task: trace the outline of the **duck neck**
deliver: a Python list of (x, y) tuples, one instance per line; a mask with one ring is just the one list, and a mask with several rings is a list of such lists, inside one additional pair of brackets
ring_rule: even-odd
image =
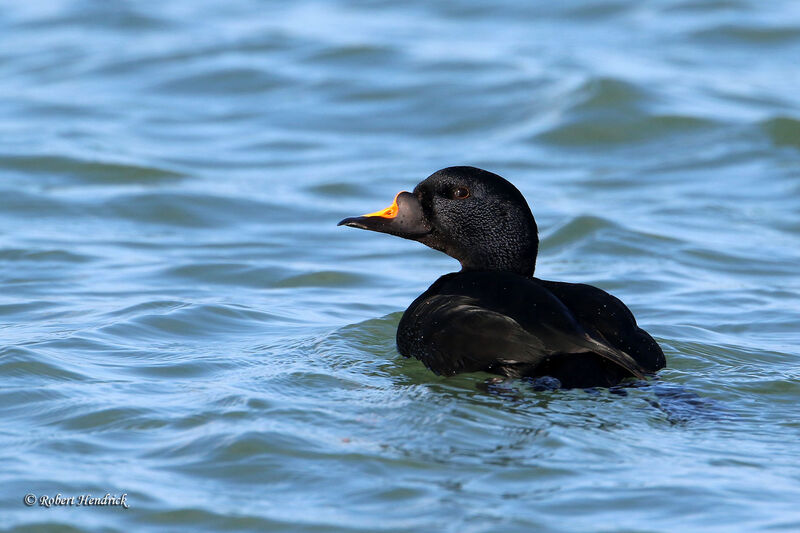
[(528, 243), (515, 243), (519, 246), (510, 246), (486, 250), (479, 248), (470, 248), (462, 254), (451, 254), (459, 260), (464, 271), (475, 270), (510, 272), (527, 277), (533, 277), (538, 250), (538, 238), (534, 234), (534, 239), (528, 239)]

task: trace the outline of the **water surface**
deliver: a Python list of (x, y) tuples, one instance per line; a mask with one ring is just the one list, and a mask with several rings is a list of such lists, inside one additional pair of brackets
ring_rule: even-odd
[[(743, 0), (584, 1), (556, 7), (509, 0), (496, 3), (184, 1), (118, 3), (66, 0), (9, 3), (0, 9), (0, 438), (0, 517), (10, 531), (576, 531), (800, 531), (800, 332), (800, 91), (800, 9), (796, 2)], [(396, 353), (393, 334), (403, 309), (437, 277), (458, 268), (454, 260), (416, 243), (335, 226), (342, 217), (375, 210), (440, 167), (456, 164), (483, 166), (512, 180), (530, 201), (542, 232), (539, 277), (595, 284), (623, 299), (664, 348), (669, 365), (651, 386), (626, 391), (538, 391), (522, 382), (487, 392), (483, 373), (441, 379)], [(129, 509), (24, 506), (28, 495), (127, 494)]]

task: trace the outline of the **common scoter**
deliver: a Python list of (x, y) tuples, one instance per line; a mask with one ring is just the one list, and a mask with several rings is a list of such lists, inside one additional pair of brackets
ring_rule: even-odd
[(338, 224), (390, 234), (419, 242), (450, 255), (461, 263), (462, 271), (444, 275), (410, 305), (398, 325), (397, 346), (403, 356), (417, 358), (439, 376), (466, 372), (483, 371), (510, 377), (554, 377), (565, 388), (610, 387), (629, 377), (641, 378), (666, 366), (662, 350), (648, 333), (638, 327), (633, 314), (619, 299), (591, 285), (549, 281), (533, 277), (539, 242), (536, 222), (524, 197), (510, 182), (491, 172), (468, 166), (456, 166), (439, 170), (417, 185), (412, 193), (398, 192), (391, 207), (373, 213), (343, 220)]

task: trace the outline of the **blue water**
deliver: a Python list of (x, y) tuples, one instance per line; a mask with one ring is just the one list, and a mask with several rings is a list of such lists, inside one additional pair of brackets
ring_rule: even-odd
[[(800, 530), (800, 6), (789, 0), (578, 1), (562, 7), (521, 1), (399, 2), (352, 0), (333, 2), (55, 0), (46, 2), (6, 2), (0, 9), (0, 523), (8, 531), (160, 531), (743, 532)], [(477, 165), (510, 178), (530, 200), (541, 231), (539, 277), (594, 284), (620, 297), (665, 350), (669, 365), (650, 386), (617, 394), (604, 390), (537, 391), (521, 382), (486, 391), (484, 373), (442, 379), (397, 354), (393, 336), (403, 309), (440, 275), (457, 269), (456, 261), (416, 243), (335, 225), (343, 217), (373, 211), (442, 166)], [(39, 497), (100, 497), (126, 494), (128, 507), (39, 506)]]

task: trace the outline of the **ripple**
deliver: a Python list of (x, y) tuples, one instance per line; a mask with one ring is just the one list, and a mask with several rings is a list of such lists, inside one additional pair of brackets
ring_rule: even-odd
[(592, 4), (580, 6), (568, 9), (566, 15), (580, 19), (601, 19), (606, 17), (610, 17), (622, 14), (628, 12), (631, 8), (630, 3), (625, 1), (605, 1)]
[[(91, 531), (89, 528), (75, 527), (65, 522), (53, 519), (46, 522), (42, 521), (26, 521), (26, 524), (12, 527), (7, 531), (10, 533), (25, 533), (31, 531), (36, 531), (42, 533), (87, 533)], [(109, 531), (122, 531), (110, 529)]]
[(173, 171), (155, 167), (100, 161), (89, 161), (61, 156), (7, 156), (0, 156), (0, 168), (30, 175), (32, 174), (47, 176), (57, 175), (66, 177), (75, 182), (94, 184), (147, 184), (176, 181), (183, 178), (183, 174)]
[(783, 26), (759, 27), (750, 25), (726, 24), (711, 28), (707, 28), (693, 33), (692, 37), (708, 42), (725, 43), (729, 42), (747, 45), (770, 46), (789, 44), (795, 44), (800, 41), (800, 26)]
[(14, 190), (6, 190), (0, 189), (0, 215), (23, 215), (53, 218), (62, 217), (68, 218), (85, 215), (80, 206), (72, 202), (60, 201), (44, 195)]
[(241, 224), (242, 220), (257, 221), (265, 221), (276, 216), (282, 217), (291, 212), (287, 208), (269, 205), (262, 202), (241, 197), (229, 197), (200, 194), (162, 192), (162, 193), (124, 194), (105, 201), (101, 206), (108, 214), (139, 222), (191, 228), (212, 228), (222, 225)]
[(306, 190), (311, 193), (323, 197), (343, 198), (344, 197), (357, 197), (361, 194), (363, 194), (363, 187), (347, 182), (337, 182), (335, 183), (330, 183), (317, 185), (309, 187)]
[(585, 79), (579, 85), (560, 90), (557, 100), (559, 109), (557, 113), (551, 113), (530, 139), (539, 142), (570, 147), (581, 146), (589, 149), (611, 145), (636, 145), (684, 135), (695, 135), (708, 132), (720, 126), (715, 120), (690, 114), (658, 113), (655, 109), (664, 108), (664, 97), (657, 94), (655, 88), (645, 87), (620, 78), (596, 76)]
[(135, 304), (110, 312), (109, 316), (115, 317), (134, 316), (150, 311), (162, 311), (169, 312), (184, 307), (188, 303), (180, 300), (152, 300)]
[[(582, 215), (568, 219), (551, 230), (542, 238), (542, 246), (547, 254), (568, 257), (573, 261), (592, 256), (601, 257), (610, 257), (612, 261), (621, 258), (641, 257), (647, 259), (662, 255), (662, 249), (667, 246), (672, 247), (682, 244), (679, 240), (661, 235), (636, 231), (606, 219), (590, 215)], [(634, 281), (628, 279), (627, 284)]]
[(397, 50), (387, 46), (382, 46), (371, 44), (352, 44), (354, 45), (336, 46), (330, 46), (316, 50), (308, 55), (304, 59), (309, 62), (321, 64), (327, 68), (338, 65), (344, 66), (351, 65), (361, 66), (366, 62), (373, 62), (377, 64), (393, 61), (399, 57)]
[[(176, 46), (163, 49), (158, 48), (141, 51), (129, 57), (120, 58), (116, 54), (108, 60), (95, 66), (91, 73), (100, 75), (129, 76), (133, 74), (156, 79), (165, 84), (177, 83), (180, 85), (188, 76), (175, 76), (174, 72), (180, 72), (180, 67), (194, 66), (200, 63), (219, 65), (218, 61), (235, 55), (249, 53), (275, 53), (285, 47), (285, 41), (280, 34), (261, 33), (246, 39), (235, 39), (228, 42), (207, 42), (199, 43), (191, 41), (176, 43)], [(242, 70), (250, 70), (247, 66)], [(203, 68), (197, 68), (199, 73)]]
[(41, 407), (64, 401), (69, 401), (69, 397), (67, 393), (47, 388), (43, 388), (32, 390), (22, 388), (10, 387), (0, 392), (0, 397), (6, 410), (5, 416), (14, 417), (25, 418), (33, 412), (38, 411)]
[(577, 117), (560, 123), (539, 134), (535, 138), (541, 141), (558, 145), (592, 147), (607, 145), (627, 145), (644, 143), (681, 135), (691, 135), (712, 130), (717, 126), (713, 121), (697, 117), (681, 115), (654, 115), (650, 116), (629, 116), (624, 118), (616, 116), (584, 118)]
[(569, 95), (577, 102), (569, 108), (571, 112), (580, 112), (601, 111), (607, 114), (614, 108), (627, 109), (642, 109), (654, 99), (648, 92), (637, 86), (620, 79), (599, 77), (588, 79)]
[(164, 271), (165, 275), (199, 282), (224, 285), (232, 285), (246, 287), (264, 287), (278, 286), (289, 276), (292, 270), (276, 266), (262, 267), (244, 263), (211, 263), (197, 262), (187, 265), (183, 265), (169, 268)]
[(219, 68), (211, 72), (204, 71), (193, 75), (189, 75), (163, 82), (153, 86), (151, 90), (183, 94), (210, 95), (249, 94), (260, 94), (271, 89), (279, 87), (283, 84), (283, 80), (276, 74), (253, 68), (243, 67), (232, 67), (228, 68)]
[(612, 229), (616, 229), (620, 227), (609, 220), (599, 217), (587, 215), (583, 215), (571, 218), (565, 223), (548, 232), (542, 243), (547, 249), (551, 249), (561, 246), (576, 243), (601, 230)]
[(31, 380), (48, 382), (57, 381), (80, 381), (88, 379), (85, 375), (65, 368), (60, 364), (36, 351), (19, 347), (0, 348), (0, 375), (13, 382), (30, 382)]
[(796, 148), (800, 148), (800, 119), (788, 117), (777, 117), (764, 121), (760, 125), (771, 141), (777, 146), (790, 146)]
[(0, 249), (0, 261), (18, 262), (23, 263), (29, 262), (34, 263), (73, 263), (78, 264), (90, 262), (94, 259), (92, 256), (77, 253), (66, 250), (54, 249), (31, 249), (8, 248), (4, 249)]
[(361, 285), (371, 277), (361, 274), (356, 274), (347, 272), (329, 271), (318, 272), (301, 274), (285, 278), (273, 284), (274, 287), (279, 288), (321, 287), (352, 287)]
[(260, 327), (259, 322), (270, 321), (275, 317), (266, 313), (229, 305), (186, 305), (175, 309), (167, 309), (162, 313), (146, 313), (100, 328), (98, 332), (122, 339), (152, 340), (179, 337), (201, 338), (223, 334), (227, 335)]
[(154, 419), (156, 413), (147, 409), (127, 407), (129, 408), (114, 408), (100, 409), (67, 417), (59, 422), (59, 426), (69, 430), (89, 432), (98, 431), (125, 430), (148, 430), (163, 427), (165, 423)]
[(690, 0), (686, 1), (675, 2), (671, 5), (665, 6), (661, 8), (668, 12), (678, 12), (699, 13), (708, 12), (715, 13), (726, 10), (738, 10), (747, 8), (747, 2), (744, 0)]
[[(121, 9), (112, 9), (102, 4), (92, 6), (91, 10), (53, 10), (48, 13), (46, 9), (38, 12), (38, 16), (25, 19), (17, 23), (16, 28), (23, 30), (40, 30), (53, 31), (59, 27), (64, 28), (82, 27), (86, 29), (98, 28), (111, 30), (116, 29), (128, 32), (133, 30), (142, 31), (161, 29), (168, 29), (169, 25), (166, 20), (149, 12), (140, 12), (133, 6), (126, 6)], [(90, 12), (91, 16), (87, 16)]]
[(31, 316), (36, 316), (38, 312), (51, 309), (60, 305), (51, 301), (29, 301), (22, 303), (16, 303), (0, 304), (0, 316), (3, 316), (7, 318), (15, 317), (20, 320), (23, 320)]
[(294, 520), (274, 520), (239, 512), (235, 514), (228, 512), (214, 512), (202, 507), (192, 507), (180, 506), (173, 509), (148, 512), (142, 519), (143, 524), (150, 524), (160, 528), (173, 526), (181, 529), (190, 528), (198, 530), (209, 529), (215, 531), (285, 531), (289, 530), (302, 531)]

